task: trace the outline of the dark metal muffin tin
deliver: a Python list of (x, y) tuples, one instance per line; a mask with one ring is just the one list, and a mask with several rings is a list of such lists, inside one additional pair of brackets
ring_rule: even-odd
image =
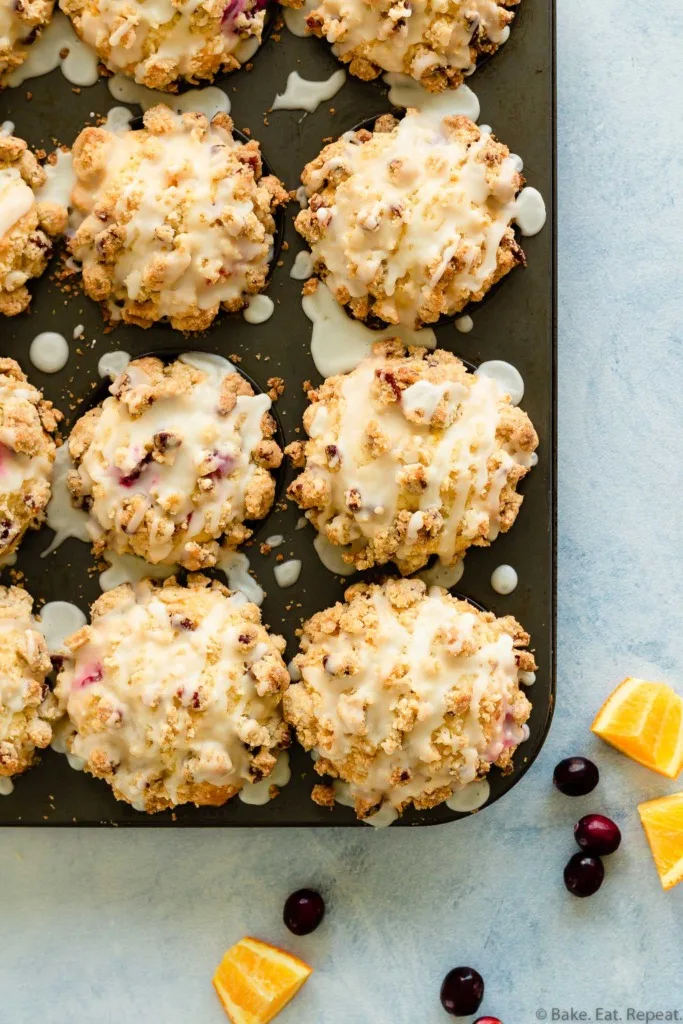
[[(492, 802), (517, 784), (538, 753), (548, 730), (554, 703), (555, 643), (555, 504), (556, 328), (554, 218), (554, 11), (544, 0), (522, 0), (508, 43), (468, 81), (481, 100), (481, 122), (490, 124), (499, 138), (524, 158), (526, 180), (544, 193), (549, 221), (540, 235), (523, 240), (529, 268), (511, 273), (488, 303), (473, 311), (474, 331), (461, 335), (451, 323), (438, 327), (437, 343), (471, 363), (504, 358), (521, 370), (526, 386), (523, 404), (540, 435), (539, 464), (521, 486), (526, 498), (514, 528), (489, 548), (470, 550), (458, 592), (498, 614), (514, 614), (530, 633), (539, 667), (536, 684), (528, 692), (533, 704), (529, 739), (517, 752), (514, 772), (506, 777), (494, 769), (490, 776)], [(31, 313), (3, 321), (2, 354), (16, 358), (32, 380), (66, 414), (65, 434), (100, 382), (96, 366), (102, 353), (121, 348), (134, 355), (180, 348), (240, 355), (239, 367), (265, 390), (269, 376), (284, 377), (287, 387), (276, 408), (287, 441), (297, 438), (306, 401), (302, 388), (304, 380), (320, 381), (310, 355), (310, 325), (301, 308), (300, 283), (288, 277), (295, 255), (305, 246), (292, 227), (296, 203), (287, 212), (286, 249), (268, 287), (277, 311), (261, 326), (247, 324), (240, 315), (222, 317), (206, 334), (186, 341), (163, 326), (146, 330), (124, 325), (107, 335), (98, 306), (76, 290), (68, 297), (50, 278), (58, 263), (32, 287)], [(258, 808), (234, 799), (222, 808), (183, 806), (175, 811), (148, 816), (116, 801), (105, 783), (70, 768), (64, 756), (47, 750), (38, 766), (15, 780), (14, 793), (0, 799), (0, 825), (353, 825), (357, 822), (350, 808), (321, 809), (308, 798), (317, 778), (309, 756), (294, 742), (291, 752), (292, 780), (274, 801)], [(277, 28), (255, 57), (252, 66), (218, 82), (230, 97), (235, 125), (260, 141), (268, 163), (290, 189), (297, 188), (303, 165), (317, 155), (324, 141), (391, 107), (381, 80), (368, 84), (350, 77), (340, 93), (311, 114), (295, 111), (266, 112), (293, 69), (312, 81), (326, 78), (339, 66), (325, 43), (296, 37)], [(248, 552), (254, 574), (267, 593), (263, 608), (264, 622), (287, 638), (289, 658), (296, 652), (295, 631), (303, 618), (340, 599), (351, 578), (342, 581), (323, 568), (312, 546), (313, 528), (295, 530), (300, 511), (290, 503), (259, 524)], [(104, 81), (75, 92), (58, 70), (0, 94), (0, 120), (13, 120), (16, 133), (34, 146), (52, 150), (55, 140), (70, 145), (82, 127), (117, 104)], [(100, 592), (90, 548), (72, 539), (47, 558), (39, 557), (53, 535), (45, 528), (25, 538), (16, 565), (35, 601), (71, 600), (86, 611)], [(71, 358), (60, 374), (43, 375), (30, 364), (27, 348), (35, 335), (46, 330), (60, 331), (70, 342)], [(303, 567), (297, 586), (280, 590), (272, 574), (277, 553), (301, 559)], [(498, 596), (490, 586), (491, 571), (504, 562), (517, 568), (520, 584), (510, 596)], [(430, 812), (408, 812), (392, 827), (435, 824), (460, 818), (444, 805)], [(287, 542), (267, 557), (260, 554), (259, 545), (268, 535), (283, 533)], [(80, 323), (86, 328), (81, 340), (71, 342), (73, 328)], [(6, 568), (1, 582), (13, 582)]]

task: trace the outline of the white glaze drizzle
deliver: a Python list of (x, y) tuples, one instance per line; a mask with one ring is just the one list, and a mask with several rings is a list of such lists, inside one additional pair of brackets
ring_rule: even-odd
[(287, 751), (283, 751), (278, 756), (276, 764), (269, 776), (257, 783), (245, 783), (239, 791), (238, 796), (241, 802), (253, 806), (262, 806), (271, 801), (271, 787), (276, 786), (279, 790), (290, 782), (291, 772), (289, 764), (289, 755)]
[(48, 374), (59, 372), (66, 364), (69, 358), (69, 345), (66, 339), (60, 333), (49, 331), (38, 334), (32, 341), (29, 348), (29, 358), (38, 371)]
[(109, 550), (104, 552), (103, 557), (109, 564), (108, 568), (101, 573), (99, 577), (100, 588), (104, 593), (124, 583), (136, 584), (144, 578), (165, 579), (178, 571), (178, 566), (162, 564), (154, 565), (137, 556), (130, 554), (119, 554)]
[(536, 681), (536, 673), (532, 671), (523, 671), (519, 673), (519, 680), (521, 684), (527, 687), (533, 685)]
[(82, 610), (72, 603), (64, 601), (54, 601), (46, 604), (39, 612), (40, 620), (39, 627), (45, 637), (50, 654), (66, 653), (64, 640), (83, 626), (87, 620)]
[(14, 785), (11, 778), (2, 776), (4, 777), (0, 777), (0, 796), (7, 796), (11, 795), (14, 790)]
[(327, 79), (323, 81), (313, 81), (302, 78), (297, 71), (291, 72), (288, 77), (285, 92), (276, 94), (271, 110), (302, 110), (312, 113), (317, 109), (319, 105), (335, 96), (343, 86), (346, 80), (346, 72), (342, 70), (337, 70)]
[(495, 569), (491, 576), (490, 584), (493, 590), (502, 595), (507, 595), (513, 592), (518, 583), (518, 577), (517, 573), (513, 567), (507, 564), (503, 564)]
[(41, 557), (45, 557), (57, 548), (67, 539), (72, 537), (85, 542), (91, 542), (87, 527), (88, 513), (73, 507), (66, 483), (67, 475), (74, 467), (70, 457), (67, 444), (63, 444), (56, 453), (51, 484), (51, 498), (46, 511), (46, 523), (54, 532), (54, 536), (48, 547), (41, 553)]
[(373, 344), (381, 340), (398, 337), (408, 346), (423, 346), (430, 349), (436, 348), (436, 336), (431, 328), (415, 330), (402, 323), (379, 331), (371, 330), (347, 315), (323, 282), (319, 282), (313, 294), (303, 296), (302, 305), (305, 314), (312, 323), (311, 354), (316, 368), (323, 378), (351, 371), (370, 354)]
[(546, 223), (547, 215), (545, 203), (540, 192), (535, 188), (527, 185), (520, 193), (516, 201), (514, 218), (523, 236), (533, 236), (540, 232)]
[(501, 360), (489, 360), (480, 364), (476, 371), (477, 375), (490, 378), (497, 382), (502, 391), (508, 394), (512, 405), (517, 406), (523, 399), (525, 387), (523, 378), (517, 369), (507, 361)]
[(163, 102), (176, 113), (193, 112), (203, 113), (209, 120), (218, 112), (230, 113), (230, 99), (222, 90), (215, 86), (203, 88), (194, 88), (179, 95), (175, 95), (147, 88), (121, 73), (117, 73), (107, 80), (108, 89), (113, 98), (123, 103), (139, 105), (144, 111)]
[(102, 126), (107, 130), (119, 134), (130, 130), (132, 121), (135, 115), (127, 107), (119, 106), (114, 106), (107, 112), (105, 124)]
[(5, 84), (14, 87), (21, 85), (28, 79), (44, 75), (60, 66), (64, 77), (75, 86), (93, 86), (98, 78), (98, 59), (96, 54), (86, 45), (79, 40), (68, 18), (62, 12), (56, 10), (52, 20), (29, 49), (27, 59), (6, 77)]
[(109, 377), (113, 379), (123, 372), (131, 360), (131, 356), (126, 352), (122, 350), (116, 350), (102, 354), (98, 362), (98, 373), (101, 378)]
[(383, 75), (383, 80), (389, 87), (388, 97), (391, 104), (398, 107), (418, 109), (429, 116), (440, 120), (444, 116), (463, 115), (476, 122), (480, 114), (480, 104), (476, 94), (465, 84), (456, 89), (435, 93), (428, 92), (413, 78), (397, 72), (389, 72)]
[(283, 535), (279, 534), (278, 535), (274, 535), (267, 537), (265, 543), (271, 548), (276, 548), (282, 545), (285, 539)]
[(216, 568), (223, 572), (227, 578), (229, 588), (234, 591), (239, 591), (250, 601), (257, 605), (261, 605), (265, 596), (264, 592), (257, 582), (249, 573), (249, 558), (243, 553), (224, 548), (221, 556), (216, 564)]
[(290, 278), (297, 280), (306, 280), (313, 275), (313, 263), (312, 254), (307, 250), (301, 250), (296, 256), (292, 267), (290, 271)]
[(471, 316), (467, 315), (455, 320), (455, 328), (461, 333), (470, 333), (474, 326)]
[(463, 576), (464, 570), (464, 561), (462, 560), (452, 565), (446, 565), (437, 560), (432, 567), (423, 570), (416, 574), (417, 578), (422, 579), (427, 586), (441, 586), (449, 590), (456, 586)]
[(314, 548), (321, 562), (328, 570), (336, 575), (347, 576), (351, 575), (356, 571), (354, 566), (344, 561), (342, 555), (345, 549), (336, 545), (332, 545), (325, 535), (318, 533), (313, 542)]
[(470, 812), (481, 808), (488, 800), (490, 796), (490, 783), (485, 779), (470, 783), (455, 791), (451, 797), (446, 801), (446, 806), (454, 812)]
[(272, 316), (275, 307), (272, 299), (268, 296), (264, 294), (257, 294), (249, 297), (248, 301), (243, 313), (244, 320), (249, 323), (254, 325), (258, 325), (267, 321)]
[(311, 34), (306, 24), (306, 19), (308, 15), (317, 5), (317, 0), (306, 0), (301, 8), (296, 9), (285, 7), (282, 10), (285, 25), (289, 32), (298, 37), (303, 38), (310, 36)]
[(55, 154), (55, 163), (47, 162), (43, 165), (46, 175), (46, 183), (36, 191), (36, 201), (54, 203), (65, 208), (69, 208), (71, 204), (71, 194), (74, 182), (73, 163), (71, 151), (58, 149)]
[(274, 568), (274, 575), (278, 586), (284, 589), (292, 586), (297, 583), (301, 573), (302, 565), (301, 561), (297, 559), (292, 559), (281, 563), (277, 563)]

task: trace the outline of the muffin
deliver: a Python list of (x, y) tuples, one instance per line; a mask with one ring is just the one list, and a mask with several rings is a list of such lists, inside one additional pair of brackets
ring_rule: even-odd
[(393, 561), (403, 575), (416, 572), (435, 554), (446, 566), (461, 561), (470, 545), (485, 546), (513, 525), (523, 500), (515, 487), (528, 473), (539, 440), (527, 414), (512, 405), (495, 380), (469, 372), (458, 358), (445, 350), (404, 349), (399, 340), (375, 343), (371, 355), (350, 373), (332, 377), (307, 394), (311, 402), (304, 414), (304, 426), (310, 440), (290, 443), (286, 451), (302, 471), (287, 491), (319, 532), (333, 544), (342, 547), (344, 560), (359, 570)]
[(265, 4), (260, 0), (169, 0), (159, 4), (118, 0), (62, 0), (61, 7), (70, 17), (79, 36), (96, 51), (100, 59), (111, 72), (123, 72), (149, 88), (175, 92), (182, 81), (196, 84), (204, 80), (212, 80), (217, 73), (235, 71), (254, 50), (243, 45), (252, 41), (254, 48), (260, 43), (265, 19)]
[(0, 0), (0, 79), (23, 63), (28, 55), (30, 46), (39, 36), (41, 31), (51, 19), (54, 7), (54, 0)]
[(471, 302), (480, 301), (496, 282), (526, 260), (510, 226), (515, 214), (515, 198), (523, 184), (517, 157), (465, 116), (448, 116), (439, 120), (411, 109), (401, 121), (390, 115), (378, 117), (373, 131), (362, 129), (342, 135), (305, 167), (301, 177), (309, 206), (298, 214), (295, 226), (311, 247), (315, 273), (324, 280), (337, 299), (355, 317), (374, 325), (397, 324), (419, 327), (458, 313)]
[[(334, 54), (348, 66), (351, 73), (364, 80), (372, 80), (383, 72), (399, 72), (416, 79), (428, 90), (434, 92), (457, 87), (474, 71), (479, 60), (493, 53), (508, 39), (516, 0), (448, 0), (444, 2), (428, 0), (322, 0), (307, 16), (306, 23), (311, 32), (331, 43)], [(302, 8), (304, 0), (283, 0), (286, 6)]]
[(66, 479), (73, 505), (90, 513), (88, 527), (97, 555), (107, 550), (138, 555), (152, 563), (179, 564), (191, 570), (215, 565), (221, 542), (234, 549), (252, 535), (244, 520), (263, 519), (270, 510), (275, 496), (275, 481), (271, 471), (281, 464), (282, 452), (274, 438), (277, 425), (270, 414), (271, 400), (266, 394), (255, 395), (250, 384), (228, 366), (225, 372), (198, 369), (180, 360), (167, 365), (154, 356), (133, 360), (108, 389), (112, 395), (77, 421), (67, 443), (75, 466)]
[(56, 448), (55, 437), (58, 424), (62, 416), (49, 401), (44, 400), (41, 392), (29, 383), (25, 374), (14, 360), (0, 357), (0, 564), (12, 556), (29, 528), (37, 528), (42, 524), (51, 493), (50, 481)]
[(281, 637), (270, 635), (261, 623), (259, 609), (217, 582), (201, 576), (190, 576), (186, 587), (171, 579), (122, 585), (102, 595), (92, 606), (91, 622), (65, 641), (69, 651), (54, 687), (60, 710), (69, 717), (63, 740), (70, 757), (81, 759), (85, 770), (109, 783), (116, 798), (150, 814), (188, 802), (219, 807), (245, 786), (268, 777), (276, 763), (278, 751), (288, 745), (288, 730), (281, 716), (281, 697), (290, 680), (281, 655), (286, 645)]
[[(493, 763), (505, 773), (512, 771), (514, 750), (527, 738), (531, 705), (519, 687), (521, 672), (535, 669), (528, 636), (512, 617), (498, 618), (454, 597), (438, 586), (428, 590), (421, 581), (400, 579), (378, 584), (357, 584), (346, 590), (345, 601), (317, 614), (304, 624), (300, 652), (294, 659), (294, 674), (301, 678), (287, 690), (283, 702), (285, 719), (295, 728), (299, 743), (315, 754), (315, 771), (344, 783), (344, 798), (352, 800), (358, 818), (369, 818), (381, 811), (385, 820), (412, 805), (419, 810), (435, 807), (467, 784), (485, 778)], [(335, 788), (319, 784), (311, 794), (318, 804), (333, 806)]]
[(117, 135), (102, 127), (86, 127), (73, 144), (75, 181), (73, 203), (83, 219), (69, 244), (72, 255), (81, 263), (85, 293), (101, 303), (106, 318), (147, 327), (160, 320), (168, 320), (176, 330), (198, 331), (210, 326), (221, 308), (235, 312), (247, 304), (248, 297), (264, 289), (274, 245), (275, 209), (289, 198), (276, 176), (263, 176), (259, 144), (254, 140), (244, 144), (233, 138), (231, 118), (220, 112), (210, 122), (200, 113), (175, 114), (162, 103), (144, 113), (144, 128)]
[(0, 586), (0, 779), (9, 778), (23, 772), (36, 761), (36, 750), (46, 748), (52, 740), (52, 723), (57, 717), (56, 703), (45, 681), (52, 667), (46, 641), (32, 613), (33, 601), (29, 594), (17, 587)]
[(67, 225), (67, 210), (52, 201), (39, 201), (35, 194), (46, 181), (46, 172), (23, 140), (10, 135), (0, 135), (0, 315), (13, 316), (24, 311), (29, 305), (31, 296), (26, 284), (29, 279), (39, 277), (45, 270), (53, 248), (52, 239), (63, 232)]

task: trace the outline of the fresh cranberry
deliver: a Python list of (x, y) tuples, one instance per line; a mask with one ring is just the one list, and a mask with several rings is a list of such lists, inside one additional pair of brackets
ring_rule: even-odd
[(285, 902), (283, 916), (284, 923), (291, 932), (297, 935), (306, 935), (316, 930), (323, 920), (325, 909), (324, 899), (317, 891), (309, 889), (301, 889), (291, 894)]
[(590, 814), (581, 818), (574, 826), (574, 833), (577, 844), (584, 852), (598, 856), (613, 854), (619, 847), (621, 842), (621, 833), (617, 825), (608, 817), (598, 814)]
[(82, 676), (74, 681), (73, 685), (73, 689), (79, 689), (96, 682), (99, 682), (103, 677), (103, 672), (101, 664), (96, 664), (87, 668)]
[(479, 1017), (473, 1024), (502, 1024), (500, 1019), (488, 1016), (484, 1017)]
[(593, 895), (601, 886), (604, 876), (604, 868), (601, 860), (597, 857), (580, 852), (573, 855), (567, 864), (564, 871), (564, 879), (566, 887), (571, 894), (577, 897), (584, 898)]
[(597, 766), (585, 757), (574, 756), (565, 759), (558, 763), (554, 770), (553, 781), (559, 791), (568, 796), (580, 796), (588, 794), (596, 787), (599, 781), (599, 772)]
[(445, 977), (442, 984), (440, 994), (441, 1002), (446, 1012), (454, 1016), (470, 1016), (478, 1010), (484, 995), (484, 982), (480, 974), (472, 968), (463, 966), (451, 970)]

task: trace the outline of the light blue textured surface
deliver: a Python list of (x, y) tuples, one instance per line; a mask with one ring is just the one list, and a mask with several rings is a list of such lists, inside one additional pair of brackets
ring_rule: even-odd
[[(312, 961), (317, 973), (281, 1019), (283, 1024), (437, 1024), (446, 1020), (437, 995), (443, 973), (460, 962), (475, 965), (488, 981), (484, 1009), (510, 1024), (533, 1024), (537, 1008), (587, 1009), (652, 1010), (682, 1009), (683, 890), (662, 893), (636, 815), (637, 802), (676, 788), (588, 739), (588, 725), (600, 699), (623, 675), (641, 673), (683, 682), (683, 576), (678, 566), (683, 538), (680, 510), (682, 349), (680, 256), (683, 233), (683, 142), (680, 103), (683, 92), (683, 16), (680, 0), (658, 0), (656, 6), (621, 0), (559, 0), (560, 485), (559, 618), (559, 707), (545, 752), (519, 786), (487, 812), (457, 825), (413, 831), (114, 832), (5, 830), (0, 836), (0, 1024), (220, 1024), (224, 1019), (208, 980), (224, 949), (247, 932), (284, 944)], [(624, 829), (623, 849), (608, 863), (605, 887), (590, 901), (573, 900), (562, 887), (562, 866), (573, 849), (571, 825), (587, 809), (610, 812)], [(556, 759), (576, 750), (596, 751), (604, 778), (594, 796), (573, 802), (554, 793), (549, 780)], [(302, 884), (319, 885), (328, 895), (328, 918), (315, 937), (298, 940), (287, 934), (279, 918), (285, 894)]]

